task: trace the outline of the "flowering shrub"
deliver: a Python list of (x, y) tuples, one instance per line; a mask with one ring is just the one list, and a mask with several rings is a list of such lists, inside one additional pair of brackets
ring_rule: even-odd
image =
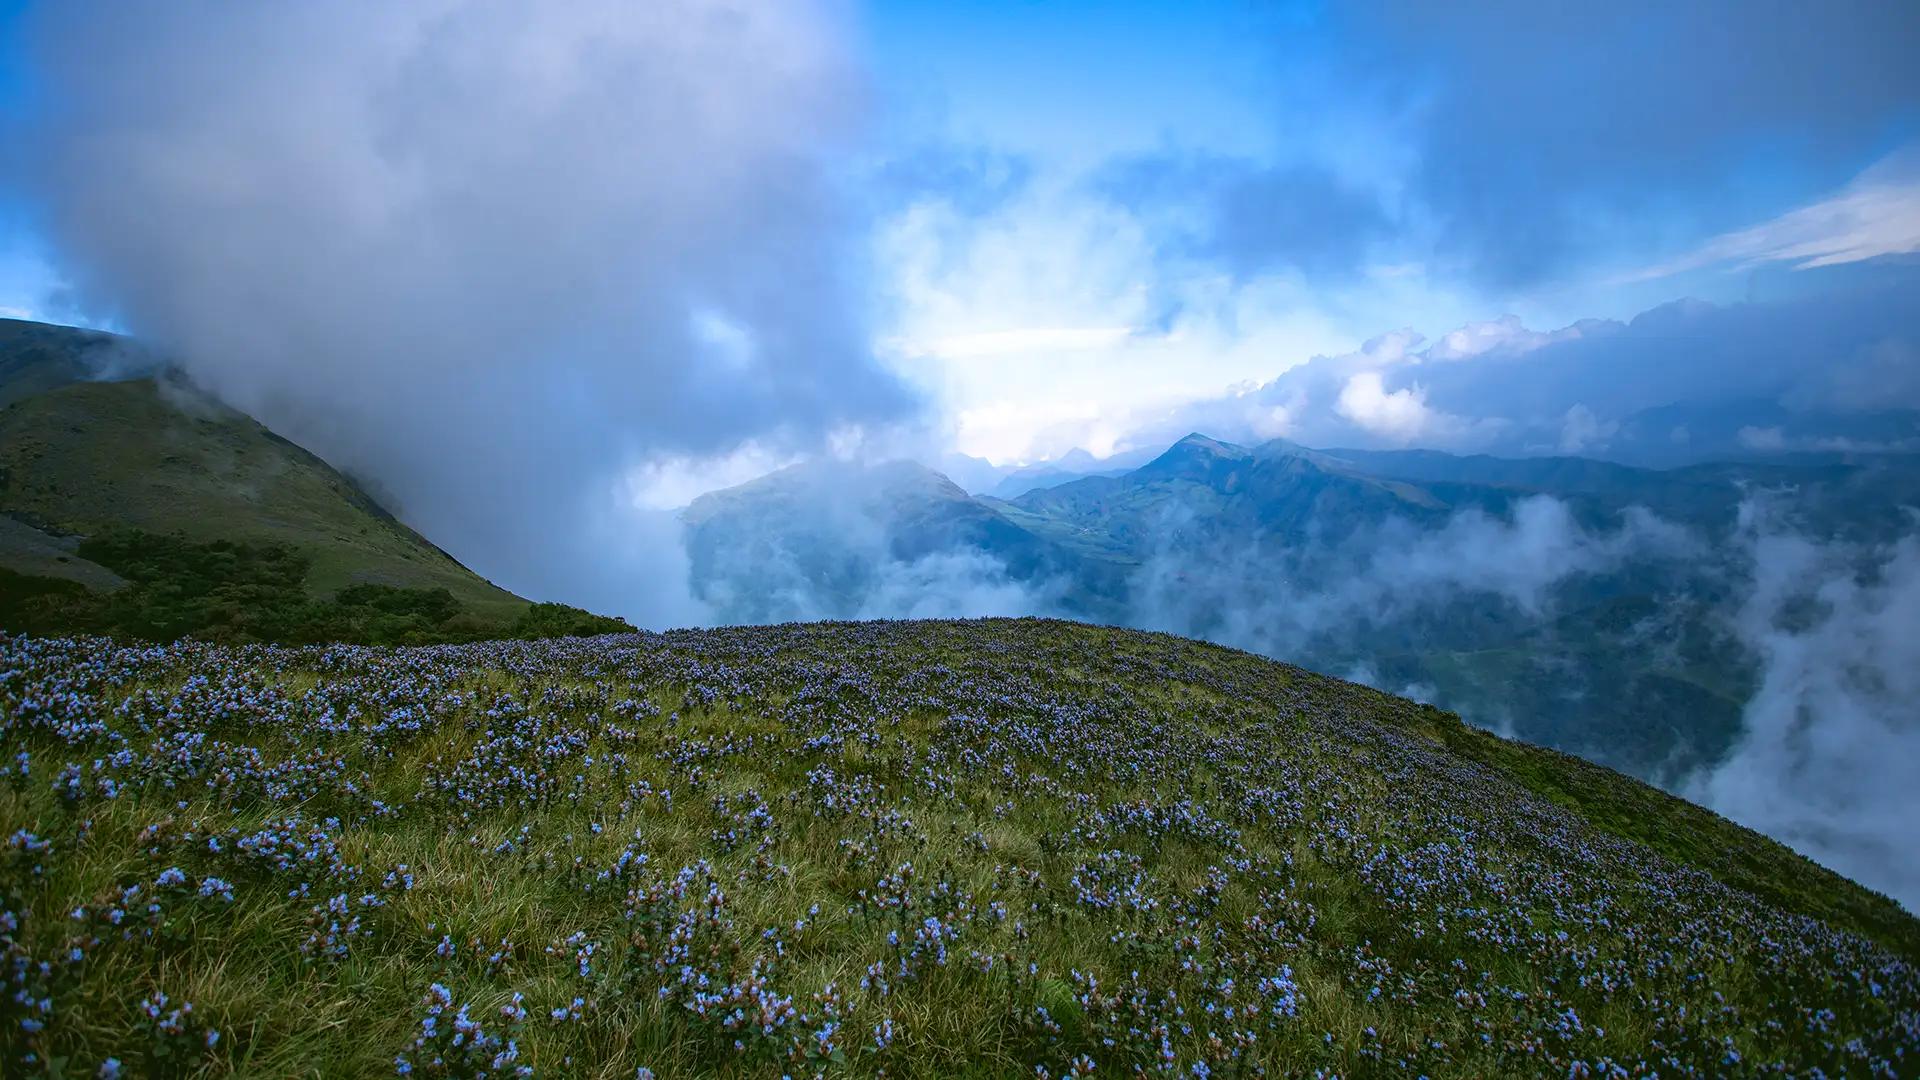
[(498, 1024), (491, 1031), (470, 1016), (470, 1007), (464, 1003), (455, 1008), (452, 991), (439, 983), (433, 983), (424, 998), (418, 1032), (405, 1051), (395, 1058), (394, 1071), (402, 1076), (476, 1078), (532, 1075), (532, 1068), (518, 1063), (519, 1053), (517, 1038), (526, 1017), (520, 993), (499, 1010)]

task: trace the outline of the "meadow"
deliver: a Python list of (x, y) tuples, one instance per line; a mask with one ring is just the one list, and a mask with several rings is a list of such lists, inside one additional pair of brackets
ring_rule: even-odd
[(1920, 1072), (1920, 924), (1893, 904), (1748, 831), (1615, 773), (1466, 727), (1453, 715), (1266, 659), (1181, 639), (1041, 619), (800, 625), (414, 647), (118, 644), (103, 638), (0, 638), (0, 1072), (8, 1076), (1370, 1076), (1910, 1076)]

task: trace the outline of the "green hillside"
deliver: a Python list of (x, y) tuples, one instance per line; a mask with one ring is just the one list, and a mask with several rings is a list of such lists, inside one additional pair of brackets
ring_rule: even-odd
[(0, 818), (16, 830), (0, 855), (0, 1048), (8, 1075), (265, 1076), (1374, 1076), (1913, 1075), (1920, 996), (1920, 924), (1892, 904), (1764, 838), (1611, 771), (1471, 729), (1449, 714), (1246, 654), (1170, 637), (1033, 619), (786, 626), (419, 649), (210, 647), (120, 650), (103, 641), (0, 639)]
[(463, 603), (489, 614), (505, 614), (525, 603), (478, 577), (390, 515), (329, 465), (245, 416), (199, 397), (178, 405), (151, 379), (116, 382), (77, 382), (43, 392), (0, 409), (0, 512), (51, 535), (89, 534), (124, 525), (197, 539), (288, 543), (312, 558), (312, 587), (323, 594), (357, 582), (413, 588), (445, 587)]
[[(191, 633), (285, 640), (316, 640), (330, 633), (366, 640), (454, 639), (540, 632), (532, 624), (552, 616), (479, 577), (395, 517), (329, 464), (246, 416), (186, 387), (123, 339), (91, 331), (6, 320), (0, 331), (0, 628), (52, 631), (94, 629), (160, 639)], [(263, 605), (276, 608), (272, 619), (251, 618)], [(369, 620), (386, 626), (368, 637)]]

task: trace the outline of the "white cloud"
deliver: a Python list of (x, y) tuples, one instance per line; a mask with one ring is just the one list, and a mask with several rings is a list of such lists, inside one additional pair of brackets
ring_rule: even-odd
[[(336, 6), (70, 3), (48, 4), (22, 26), (55, 121), (26, 127), (6, 170), (39, 205), (80, 313), (118, 315), (128, 330), (175, 353), (196, 381), (339, 465), (377, 480), (408, 520), (504, 587), (655, 621), (649, 594), (670, 589), (671, 574), (636, 571), (617, 555), (641, 537), (618, 520), (636, 509), (628, 469), (654, 455), (725, 455), (748, 439), (805, 450), (847, 423), (890, 423), (912, 412), (912, 395), (874, 361), (862, 259), (868, 223), (841, 180), (845, 160), (866, 145), (865, 83), (839, 3), (684, 0), (517, 5), (478, 0), (348, 0)], [(675, 465), (639, 475), (641, 503), (667, 501)], [(604, 545), (588, 524), (622, 540)]]
[(1618, 421), (1603, 421), (1583, 404), (1575, 404), (1568, 409), (1564, 417), (1559, 448), (1563, 453), (1577, 454), (1589, 448), (1601, 446), (1619, 431)]
[(1517, 315), (1507, 314), (1496, 319), (1469, 323), (1444, 335), (1423, 353), (1422, 358), (1429, 361), (1447, 361), (1468, 359), (1498, 350), (1514, 354), (1524, 353), (1548, 344), (1583, 336), (1585, 328), (1582, 324), (1575, 324), (1552, 331), (1535, 331), (1526, 327)]
[[(1626, 514), (1617, 529), (1588, 529), (1557, 497), (1535, 496), (1518, 501), (1504, 519), (1475, 509), (1457, 513), (1436, 529), (1421, 529), (1397, 519), (1330, 544), (1310, 532), (1279, 547), (1266, 547), (1251, 537), (1232, 535), (1197, 549), (1171, 541), (1145, 561), (1133, 578), (1128, 624), (1197, 636), (1282, 657), (1300, 656), (1322, 643), (1447, 606), (1469, 593), (1498, 597), (1533, 619), (1550, 614), (1556, 589), (1572, 577), (1606, 572), (1633, 560), (1693, 560), (1702, 555), (1699, 537), (1637, 508)], [(1162, 520), (1160, 536), (1178, 537), (1191, 512), (1183, 508)]]
[(1417, 385), (1394, 391), (1385, 391), (1383, 375), (1377, 371), (1364, 371), (1351, 376), (1340, 393), (1335, 411), (1368, 431), (1386, 438), (1403, 442), (1410, 441), (1435, 427), (1441, 417), (1426, 406), (1424, 391)]
[(1920, 868), (1910, 834), (1920, 808), (1914, 777), (1920, 774), (1920, 731), (1912, 705), (1920, 696), (1920, 541), (1911, 535), (1877, 551), (1820, 542), (1779, 529), (1763, 504), (1743, 507), (1741, 542), (1752, 556), (1754, 581), (1734, 621), (1736, 631), (1764, 664), (1760, 687), (1746, 706), (1742, 740), (1721, 767), (1695, 782), (1685, 794), (1751, 827), (1758, 828), (1870, 886), (1886, 891), (1914, 911), (1920, 903)]
[(901, 352), (933, 356), (953, 360), (1042, 351), (1063, 352), (1099, 349), (1120, 344), (1136, 330), (1130, 326), (1096, 327), (1033, 327), (953, 335), (920, 344), (906, 343), (899, 347)]
[(755, 442), (747, 442), (729, 454), (714, 456), (661, 456), (637, 465), (628, 471), (621, 484), (625, 504), (645, 510), (675, 510), (683, 507), (702, 494), (739, 484), (793, 464), (798, 459), (792, 455), (776, 452)]
[(1771, 262), (1793, 263), (1795, 269), (1811, 269), (1920, 250), (1920, 148), (1910, 148), (1880, 162), (1835, 195), (1753, 226), (1715, 237), (1691, 253), (1632, 275), (1628, 280), (1645, 280), (1718, 264), (1732, 264), (1736, 269)]
[(874, 246), (886, 322), (880, 339), (892, 362), (942, 404), (954, 425), (954, 449), (997, 461), (1032, 461), (1079, 447), (1099, 453), (1152, 418), (1243, 379), (1266, 380), (1286, 365), (1320, 352), (1345, 352), (1356, 340), (1321, 301), (1323, 291), (1298, 280), (1235, 281), (1223, 275), (1167, 276), (1155, 239), (1128, 210), (1088, 196), (1078, 177), (1042, 174), (1017, 195), (984, 210), (965, 211), (936, 196), (915, 202), (883, 223)]

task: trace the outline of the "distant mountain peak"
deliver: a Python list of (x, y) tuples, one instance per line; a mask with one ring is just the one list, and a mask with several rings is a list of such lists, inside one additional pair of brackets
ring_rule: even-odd
[(1220, 453), (1244, 453), (1244, 449), (1236, 445), (1224, 442), (1198, 432), (1191, 432), (1173, 445), (1177, 447), (1188, 447), (1205, 449)]
[(808, 496), (841, 491), (875, 491), (890, 497), (922, 496), (948, 500), (968, 499), (967, 493), (944, 474), (921, 463), (906, 459), (893, 459), (875, 462), (848, 461), (831, 458), (817, 458), (791, 465), (732, 487), (703, 494), (693, 505), (739, 497), (779, 493)]
[(1195, 432), (1185, 436), (1140, 469), (1140, 473), (1150, 476), (1209, 471), (1224, 462), (1237, 462), (1251, 459), (1252, 453), (1242, 447)]

